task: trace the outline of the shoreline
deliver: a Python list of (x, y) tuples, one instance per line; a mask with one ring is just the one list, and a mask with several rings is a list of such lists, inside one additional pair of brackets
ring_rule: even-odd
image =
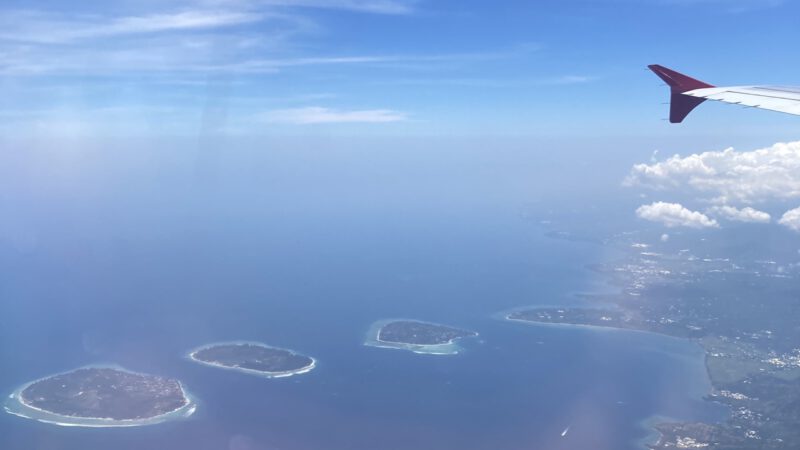
[[(525, 325), (549, 327), (554, 328), (574, 328), (602, 332), (619, 332), (623, 333), (628, 332), (632, 333), (652, 335), (678, 341), (695, 343), (703, 352), (706, 358), (709, 354), (697, 338), (676, 336), (660, 332), (635, 328), (624, 328), (612, 326), (585, 324), (581, 324), (566, 322), (549, 322), (510, 318), (506, 315), (497, 320), (521, 323)], [(709, 380), (712, 380), (710, 373), (706, 370)], [(572, 307), (576, 309), (582, 307)], [(581, 308), (584, 309), (593, 309), (591, 308)], [(535, 307), (529, 309), (536, 309)]]
[[(575, 328), (603, 332), (627, 332), (642, 333), (684, 342), (689, 342), (696, 346), (702, 351), (703, 359), (703, 367), (711, 389), (702, 399), (705, 402), (715, 402), (707, 398), (716, 388), (715, 383), (707, 364), (709, 353), (707, 349), (701, 344), (700, 340), (689, 337), (679, 337), (655, 331), (599, 325), (583, 324), (578, 324), (566, 322), (544, 322), (531, 320), (510, 318), (513, 311), (503, 313), (503, 320), (521, 323), (526, 325), (559, 328)], [(644, 429), (649, 431), (646, 436), (636, 442), (642, 450), (650, 450), (658, 448), (666, 436), (657, 428), (663, 425), (667, 426), (687, 422), (656, 414), (640, 421), (640, 426)], [(528, 310), (538, 309), (533, 307)], [(515, 309), (518, 311), (523, 309)]]
[[(442, 324), (412, 319), (383, 319), (373, 322), (367, 332), (367, 336), (363, 345), (372, 347), (411, 351), (417, 354), (446, 356), (459, 354), (464, 349), (457, 343), (461, 338), (453, 338), (444, 343), (434, 344), (417, 344), (389, 341), (380, 339), (380, 333), (384, 326), (394, 322), (401, 321), (413, 322), (438, 326), (447, 326)], [(478, 337), (479, 333), (469, 330), (463, 330), (473, 333), (470, 337)]]
[(650, 450), (661, 444), (665, 436), (663, 434), (658, 428), (659, 425), (671, 423), (676, 423), (681, 422), (676, 419), (658, 414), (656, 414), (642, 420), (638, 423), (639, 427), (648, 432), (645, 436), (636, 441), (638, 447), (644, 450)]
[(557, 328), (574, 328), (607, 332), (626, 332), (650, 334), (677, 340), (695, 342), (690, 338), (683, 338), (653, 331), (631, 328), (625, 328), (610, 326), (587, 324), (579, 324), (567, 322), (548, 322), (523, 319), (517, 319), (507, 316), (499, 320), (505, 320), (511, 322), (518, 322), (526, 325), (541, 326)]
[(48, 424), (66, 427), (107, 428), (126, 428), (140, 426), (154, 425), (168, 421), (188, 418), (196, 412), (197, 406), (197, 401), (185, 388), (182, 382), (176, 380), (178, 384), (185, 402), (182, 406), (170, 411), (150, 417), (131, 419), (118, 419), (98, 417), (90, 417), (61, 414), (36, 407), (26, 402), (23, 393), (29, 387), (39, 382), (58, 376), (84, 369), (111, 369), (136, 375), (153, 376), (147, 374), (131, 371), (115, 365), (91, 365), (64, 372), (57, 373), (28, 382), (15, 390), (9, 395), (4, 407), (5, 412), (12, 415)]
[[(260, 342), (252, 341), (228, 341), (209, 344), (195, 348), (189, 351), (185, 356), (191, 361), (203, 365), (220, 369), (235, 371), (265, 378), (285, 378), (310, 372), (317, 367), (317, 360), (313, 357), (298, 353), (292, 350), (288, 349), (271, 346)], [(195, 356), (199, 351), (225, 345), (251, 345), (270, 349), (287, 351), (293, 355), (308, 357), (311, 361), (308, 365), (295, 369), (283, 371), (263, 371), (255, 369), (249, 369), (240, 367), (230, 366), (218, 363), (199, 359)]]

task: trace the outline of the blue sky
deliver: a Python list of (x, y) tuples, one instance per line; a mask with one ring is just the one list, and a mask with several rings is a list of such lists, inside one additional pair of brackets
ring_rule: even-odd
[(0, 131), (7, 136), (191, 136), (206, 133), (241, 135), (384, 135), (504, 136), (695, 135), (711, 132), (786, 138), (797, 129), (796, 117), (719, 105), (704, 105), (684, 125), (665, 124), (667, 91), (644, 67), (657, 62), (715, 84), (800, 84), (798, 6), (787, 0), (604, 0), (558, 1), (251, 0), (48, 2), (5, 0), (0, 9)]

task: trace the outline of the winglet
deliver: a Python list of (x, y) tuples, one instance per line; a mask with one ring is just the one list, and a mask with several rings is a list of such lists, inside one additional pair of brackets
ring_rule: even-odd
[(658, 65), (650, 65), (647, 67), (669, 85), (671, 89), (670, 118), (670, 123), (680, 123), (692, 110), (705, 101), (705, 99), (682, 94), (686, 92), (697, 89), (714, 87), (714, 86), (682, 74), (662, 66)]

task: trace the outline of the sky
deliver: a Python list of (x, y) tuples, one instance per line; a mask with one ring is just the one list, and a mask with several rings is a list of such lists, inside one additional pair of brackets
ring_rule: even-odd
[[(668, 88), (645, 66), (658, 63), (716, 85), (769, 84), (800, 85), (800, 61), (795, 54), (800, 37), (800, 5), (787, 0), (574, 0), (570, 1), (382, 0), (136, 0), (71, 2), (7, 0), (0, 5), (0, 155), (12, 163), (32, 148), (96, 148), (100, 141), (159, 147), (196, 146), (198, 166), (214, 166), (247, 139), (250, 146), (291, 142), (299, 148), (392, 148), (427, 157), (418, 164), (460, 164), (457, 151), (491, 150), (498, 160), (511, 161), (519, 151), (536, 151), (542, 164), (555, 164), (559, 195), (592, 191), (592, 179), (602, 179), (607, 190), (621, 190), (640, 203), (631, 216), (667, 229), (713, 230), (742, 224), (780, 226), (800, 233), (800, 147), (795, 116), (707, 102), (680, 125), (668, 123)], [(30, 164), (71, 164), (77, 168), (98, 155), (89, 149), (82, 154), (31, 153)]]
[(789, 140), (797, 125), (796, 118), (717, 105), (704, 105), (681, 127), (667, 124), (666, 87), (644, 67), (657, 62), (715, 84), (800, 84), (800, 61), (796, 56), (798, 6), (787, 0), (611, 0), (546, 1), (404, 0), (139, 0), (67, 2), (5, 0), (0, 7), (0, 134), (10, 137), (139, 137), (220, 135), (251, 136), (564, 136), (591, 139), (598, 136), (667, 136), (688, 139), (707, 134), (731, 133), (730, 121), (740, 124), (731, 132), (763, 142)]

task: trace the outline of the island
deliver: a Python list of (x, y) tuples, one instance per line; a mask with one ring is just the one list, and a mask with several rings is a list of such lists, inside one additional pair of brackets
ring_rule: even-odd
[(411, 320), (400, 319), (398, 320), (383, 320), (375, 322), (369, 329), (365, 345), (377, 347), (409, 350), (415, 353), (441, 355), (450, 355), (459, 353), (462, 349), (455, 342), (463, 338), (478, 336), (476, 332), (433, 323)]
[(188, 356), (192, 361), (217, 368), (228, 369), (269, 378), (280, 378), (310, 372), (316, 365), (316, 360), (308, 356), (302, 355), (290, 350), (273, 347), (257, 342), (228, 342), (211, 344), (192, 350)]
[(690, 340), (705, 352), (704, 363), (710, 385), (705, 399), (728, 407), (727, 416), (705, 422), (655, 416), (642, 424), (655, 430), (641, 445), (652, 450), (664, 450), (700, 448), (710, 450), (748, 450), (753, 448), (794, 450), (800, 447), (800, 328), (797, 324), (798, 300), (800, 296), (800, 262), (797, 251), (798, 237), (789, 245), (785, 236), (774, 242), (765, 242), (762, 232), (741, 228), (732, 233), (664, 240), (658, 232), (645, 231), (621, 234), (596, 240), (602, 245), (613, 249), (613, 258), (586, 267), (587, 273), (604, 283), (598, 292), (575, 293), (579, 306), (545, 307), (523, 307), (498, 314), (500, 319), (537, 326), (590, 327), (595, 330), (619, 330), (654, 333)]
[(64, 426), (101, 427), (126, 427), (157, 424), (168, 420), (188, 417), (195, 411), (196, 405), (177, 379), (132, 372), (113, 366), (90, 366), (33, 381), (23, 386), (10, 395), (6, 402), (5, 409), (10, 414), (43, 422)]
[(600, 309), (580, 307), (563, 307), (559, 308), (540, 308), (520, 309), (504, 314), (506, 320), (537, 324), (562, 325), (653, 332), (677, 337), (690, 338), (703, 336), (702, 329), (694, 326), (668, 320), (655, 320), (642, 317), (636, 312), (628, 310)]

